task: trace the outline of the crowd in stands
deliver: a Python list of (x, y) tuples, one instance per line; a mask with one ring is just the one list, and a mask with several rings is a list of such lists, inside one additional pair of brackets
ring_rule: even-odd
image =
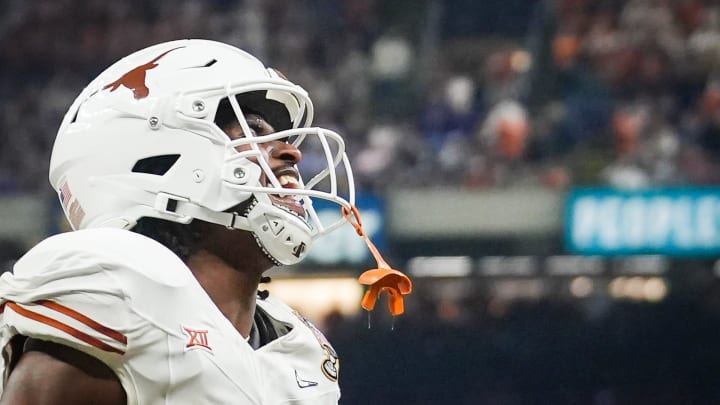
[(679, 184), (714, 184), (720, 180), (720, 80), (714, 68), (720, 55), (720, 7), (710, 0), (550, 0), (491, 2), (498, 9), (492, 16), (495, 32), (487, 33), (488, 19), (473, 2), (348, 0), (342, 1), (279, 0), (141, 1), (9, 0), (0, 19), (0, 190), (38, 191), (48, 189), (43, 182), (52, 141), (60, 119), (79, 89), (117, 57), (152, 43), (179, 38), (199, 37), (226, 41), (259, 55), (308, 89), (315, 101), (319, 124), (335, 128), (346, 136), (362, 189), (382, 192), (390, 187), (459, 187), (477, 188), (532, 183), (563, 189), (574, 184), (603, 184), (626, 187)]

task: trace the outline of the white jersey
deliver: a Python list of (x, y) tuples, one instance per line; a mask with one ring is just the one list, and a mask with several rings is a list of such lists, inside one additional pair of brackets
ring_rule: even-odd
[(271, 297), (257, 304), (273, 321), (286, 326), (289, 332), (256, 349), (252, 348), (217, 308), (185, 264), (165, 247), (150, 239), (132, 232), (112, 229), (91, 229), (55, 235), (40, 243), (17, 262), (13, 274), (7, 273), (0, 278), (0, 347), (4, 347), (11, 337), (18, 334), (68, 345), (98, 358), (116, 373), (127, 395), (128, 404), (148, 405), (215, 404), (336, 404), (340, 396), (338, 384), (338, 358), (331, 346), (318, 330), (289, 307)]

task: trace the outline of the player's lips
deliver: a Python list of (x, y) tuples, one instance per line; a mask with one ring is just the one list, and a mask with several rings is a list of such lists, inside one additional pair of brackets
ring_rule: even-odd
[[(306, 212), (296, 195), (289, 194), (285, 195), (271, 194), (269, 196), (274, 205), (278, 206), (295, 214), (302, 218), (306, 218)], [(283, 167), (273, 172), (282, 188), (291, 190), (294, 189), (301, 189), (300, 178), (298, 171), (293, 167)]]

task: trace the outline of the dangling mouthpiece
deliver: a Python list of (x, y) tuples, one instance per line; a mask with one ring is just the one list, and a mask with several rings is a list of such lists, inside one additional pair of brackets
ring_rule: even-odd
[(388, 296), (388, 308), (391, 314), (395, 316), (402, 314), (404, 311), (403, 295), (411, 294), (412, 288), (412, 283), (409, 277), (397, 270), (391, 268), (381, 255), (376, 247), (364, 231), (362, 225), (360, 214), (356, 207), (352, 206), (349, 210), (343, 206), (342, 211), (344, 217), (355, 229), (358, 235), (363, 237), (370, 251), (374, 257), (377, 263), (377, 268), (365, 271), (358, 279), (361, 284), (369, 286), (362, 300), (362, 307), (371, 312), (375, 307), (378, 298), (383, 292), (387, 292)]

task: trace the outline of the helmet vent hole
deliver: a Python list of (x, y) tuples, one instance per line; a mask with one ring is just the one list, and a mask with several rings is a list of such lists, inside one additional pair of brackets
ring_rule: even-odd
[(139, 173), (144, 173), (162, 176), (176, 163), (180, 156), (179, 154), (171, 154), (167, 155), (161, 155), (149, 157), (138, 160), (132, 168), (132, 172)]
[(211, 60), (204, 65), (204, 67), (209, 67), (215, 64), (218, 61), (215, 59), (213, 59)]

